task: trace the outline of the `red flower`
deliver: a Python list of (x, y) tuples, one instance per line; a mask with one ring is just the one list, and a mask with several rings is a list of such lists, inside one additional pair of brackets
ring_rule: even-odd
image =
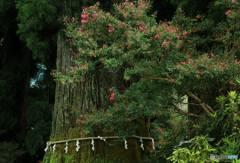
[(115, 98), (113, 97), (115, 96), (113, 92), (111, 95), (112, 98)]
[(224, 14), (228, 15), (231, 11), (232, 10), (229, 10)]
[(186, 62), (180, 62), (180, 64), (185, 65), (186, 65)]
[(113, 29), (109, 29), (108, 32), (111, 33), (115, 30)]
[(162, 46), (166, 46), (166, 44), (167, 44), (165, 40), (164, 41), (162, 44)]
[(110, 101), (111, 99), (111, 101), (114, 100), (114, 93), (115, 92), (111, 93)]
[(82, 19), (81, 22), (83, 24), (89, 22), (86, 20)]

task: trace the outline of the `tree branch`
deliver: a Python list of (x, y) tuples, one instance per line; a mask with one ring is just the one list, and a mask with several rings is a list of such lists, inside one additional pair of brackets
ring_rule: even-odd
[(170, 82), (174, 82), (175, 84), (175, 81), (171, 79), (165, 78), (157, 78), (151, 77), (147, 77), (142, 74), (139, 74), (140, 76), (146, 79), (160, 80), (162, 80)]
[(174, 109), (176, 112), (166, 109), (160, 109), (158, 110), (165, 111), (175, 113), (177, 112), (178, 113), (182, 115), (184, 115), (190, 117), (205, 118), (199, 115), (194, 114), (186, 112), (183, 111), (176, 106), (174, 104)]
[(200, 99), (192, 93), (191, 92), (187, 90), (188, 91), (186, 91), (188, 95), (198, 102), (205, 111), (207, 114), (211, 114), (210, 111), (214, 114), (214, 112), (212, 108), (210, 106), (205, 103), (200, 100), (202, 99)]
[(191, 113), (182, 111), (181, 109), (174, 105), (174, 109), (180, 114), (190, 117), (205, 118), (203, 117), (202, 116)]
[[(211, 113), (214, 114), (214, 110), (207, 104), (201, 101), (203, 100), (200, 99), (192, 93), (190, 91), (186, 90), (188, 96), (189, 96), (196, 100), (199, 104), (209, 116)], [(177, 82), (170, 77), (169, 74), (166, 73), (166, 74), (168, 78), (161, 78), (147, 77), (142, 74), (138, 74), (142, 77), (147, 79), (160, 80), (166, 81), (172, 83), (174, 83), (180, 86), (182, 86), (177, 83)]]

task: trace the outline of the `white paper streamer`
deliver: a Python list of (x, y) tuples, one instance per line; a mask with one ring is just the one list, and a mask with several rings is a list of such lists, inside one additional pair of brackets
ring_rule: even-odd
[(53, 147), (53, 152), (54, 152), (56, 148), (56, 144), (54, 144)]
[[(99, 136), (98, 137), (94, 137), (80, 138), (71, 139), (59, 141), (53, 142), (48, 141), (46, 144), (46, 148), (44, 150), (46, 153), (49, 149), (49, 151), (53, 150), (53, 153), (56, 149), (56, 144), (61, 143), (62, 143), (66, 142), (65, 153), (68, 153), (68, 142), (71, 141), (76, 141), (76, 151), (78, 152), (80, 148), (80, 140), (91, 140), (92, 148), (92, 150), (95, 150), (94, 143), (94, 139), (99, 139), (105, 141), (107, 140), (105, 139), (110, 139), (121, 138), (123, 137), (117, 136), (111, 136), (103, 138), (104, 137)], [(144, 146), (143, 139), (152, 140), (152, 146), (155, 151), (155, 146), (154, 139), (150, 137), (144, 137), (132, 135), (131, 137), (135, 138), (140, 139), (141, 144), (140, 147), (140, 149), (141, 147), (143, 151), (144, 150)], [(127, 140), (123, 136), (125, 150), (126, 149), (128, 149)], [(180, 143), (181, 146), (184, 143)]]
[(154, 151), (155, 149), (154, 139), (152, 137), (152, 144)]
[(143, 142), (142, 138), (140, 139), (141, 145), (140, 147), (142, 148), (143, 151), (144, 149)]
[(106, 141), (107, 140), (102, 138), (104, 137), (99, 136), (97, 136), (101, 139), (100, 140)]
[(128, 149), (127, 142), (125, 138), (124, 139), (125, 145), (125, 149)]
[(68, 151), (68, 142), (66, 142), (65, 153), (69, 152)]
[(44, 149), (45, 153), (48, 149), (48, 141), (46, 144), (46, 148)]
[(77, 145), (76, 150), (78, 152), (80, 148), (79, 141), (78, 139), (76, 142), (76, 147)]
[(92, 145), (92, 150), (96, 149), (94, 147), (94, 141), (93, 138), (91, 143)]

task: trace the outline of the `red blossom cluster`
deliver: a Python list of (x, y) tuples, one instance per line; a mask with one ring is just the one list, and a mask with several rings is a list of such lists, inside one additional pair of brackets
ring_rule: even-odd
[(107, 25), (109, 28), (108, 32), (111, 33), (116, 30), (111, 26), (113, 25), (109, 24)]
[(164, 42), (163, 41), (162, 46), (167, 46), (168, 45), (165, 39)]
[(146, 26), (145, 25), (143, 22), (140, 27), (139, 25), (139, 27), (140, 31), (144, 31), (142, 30), (149, 28)]
[(186, 65), (186, 62), (180, 62), (180, 64), (185, 65)]
[(231, 11), (232, 10), (229, 10), (224, 14), (228, 15)]
[[(129, 6), (132, 7), (133, 5), (132, 1), (130, 4), (129, 2)], [(125, 6), (128, 4), (125, 2), (122, 4)]]
[(81, 16), (82, 18), (81, 22), (82, 24), (87, 23), (90, 18), (90, 16), (89, 18), (90, 13), (87, 13), (87, 15), (84, 8)]
[(108, 89), (110, 90), (108, 91), (113, 93), (111, 93), (110, 100), (113, 101), (114, 100), (114, 96), (115, 96), (114, 92), (112, 92), (112, 90), (113, 89)]
[[(84, 24), (88, 22), (90, 18), (90, 13), (86, 13), (88, 12), (84, 11), (88, 8), (84, 8), (82, 12), (81, 19), (82, 17), (81, 23)], [(97, 18), (98, 14), (94, 13), (95, 14), (92, 14), (93, 19), (95, 20)], [(92, 6), (90, 6), (89, 9), (91, 10), (95, 7)]]

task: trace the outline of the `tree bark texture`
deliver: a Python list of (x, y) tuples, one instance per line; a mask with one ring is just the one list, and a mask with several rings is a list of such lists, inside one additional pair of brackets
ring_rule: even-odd
[[(79, 134), (83, 129), (77, 122), (79, 115), (91, 114), (95, 111), (105, 111), (109, 106), (113, 105), (113, 101), (110, 101), (109, 96), (110, 95), (109, 88), (114, 87), (121, 93), (127, 88), (127, 84), (123, 77), (124, 70), (108, 69), (101, 67), (85, 76), (85, 82), (78, 83), (73, 89), (70, 84), (63, 85), (58, 82), (56, 86), (55, 103), (53, 113), (52, 131), (50, 141), (58, 141), (75, 138), (86, 137), (86, 134)], [(64, 149), (66, 144), (57, 144), (55, 152), (47, 152), (43, 162), (65, 162), (69, 161), (76, 162), (99, 162), (96, 160), (108, 162), (111, 160), (115, 162), (121, 161), (119, 162), (140, 162), (144, 153), (140, 147), (140, 143), (138, 139), (128, 139), (128, 150), (124, 149), (124, 141), (108, 140), (104, 141), (100, 140), (95, 140), (95, 149), (93, 152), (92, 149), (91, 140), (80, 141), (80, 151), (76, 153), (76, 142), (69, 143), (68, 153), (66, 155)], [(58, 36), (57, 62), (57, 70), (64, 73), (64, 72), (69, 66), (73, 66), (73, 57), (68, 53), (70, 52), (67, 44), (60, 33)], [(100, 133), (94, 133), (96, 134), (91, 136), (104, 136)], [(139, 135), (143, 137), (148, 135)]]

